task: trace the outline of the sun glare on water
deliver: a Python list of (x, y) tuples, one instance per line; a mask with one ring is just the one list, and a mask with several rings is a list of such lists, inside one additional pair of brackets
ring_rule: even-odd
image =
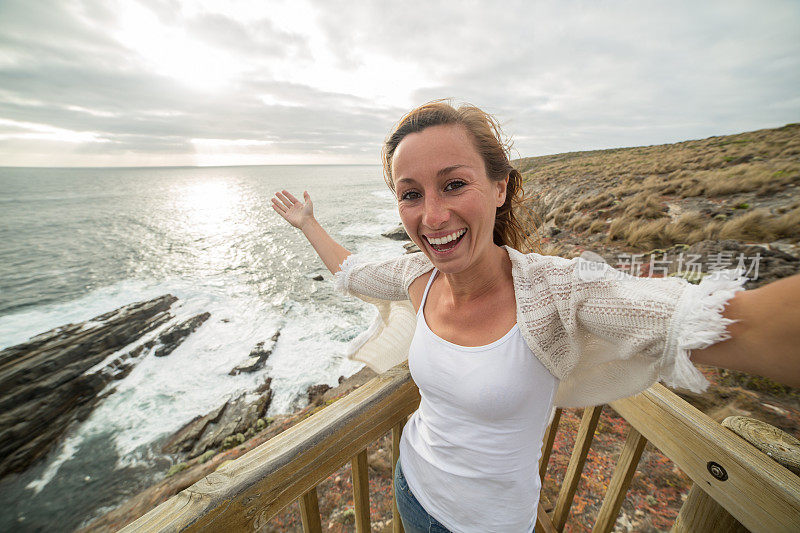
[(249, 249), (242, 246), (246, 236), (254, 230), (253, 221), (246, 205), (245, 191), (236, 183), (221, 177), (217, 179), (184, 183), (176, 186), (171, 195), (174, 210), (169, 231), (175, 233), (182, 244), (180, 259), (181, 268), (187, 268), (200, 276), (213, 275), (249, 264), (252, 260)]

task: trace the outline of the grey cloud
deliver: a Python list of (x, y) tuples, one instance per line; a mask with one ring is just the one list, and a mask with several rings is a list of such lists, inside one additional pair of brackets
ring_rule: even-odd
[(280, 57), (289, 56), (310, 57), (310, 52), (305, 42), (298, 36), (281, 30), (275, 27), (271, 21), (263, 19), (252, 21), (248, 26), (218, 14), (204, 14), (192, 18), (186, 21), (186, 26), (189, 32), (204, 42), (233, 50), (248, 57), (253, 56), (263, 60), (266, 57)]
[[(571, 150), (669, 142), (782, 124), (800, 119), (800, 41), (795, 38), (800, 4), (776, 1), (767, 7), (738, 4), (655, 4), (645, 9), (638, 4), (556, 3), (356, 3), (341, 1), (316, 4), (325, 44), (345, 71), (361, 67), (365, 53), (394, 58), (413, 64), (431, 84), (417, 83), (413, 104), (446, 96), (474, 103), (497, 115), (509, 133), (518, 137), (517, 147), (522, 156)], [(192, 153), (192, 138), (270, 140), (264, 152), (354, 154), (363, 160), (376, 161), (380, 141), (407, 109), (397, 105), (376, 104), (371, 98), (336, 93), (271, 79), (262, 67), (274, 59), (296, 58), (313, 64), (309, 43), (264, 19), (241, 23), (221, 15), (206, 14), (187, 19), (179, 2), (148, 0), (146, 4), (165, 24), (178, 25), (210, 46), (226, 49), (252, 61), (252, 71), (223, 94), (202, 93), (138, 67), (135, 55), (103, 32), (116, 14), (100, 0), (74, 3), (0, 2), (0, 53), (13, 59), (0, 64), (0, 118), (46, 124), (70, 130), (94, 132), (108, 142), (79, 147), (88, 154), (135, 153), (149, 154)], [(24, 143), (0, 140), (2, 153), (25, 152)], [(99, 116), (74, 109), (83, 108), (114, 116)], [(261, 95), (273, 97), (276, 105), (266, 105)], [(21, 129), (3, 125), (7, 133)]]

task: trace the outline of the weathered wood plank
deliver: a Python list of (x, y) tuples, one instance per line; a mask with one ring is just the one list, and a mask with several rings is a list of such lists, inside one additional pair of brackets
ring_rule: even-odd
[(315, 487), (302, 496), (299, 501), (301, 512), (301, 516), (304, 533), (321, 533), (321, 519), (319, 510), (317, 488)]
[(557, 530), (555, 529), (550, 516), (546, 512), (543, 506), (540, 501), (538, 506), (536, 522), (535, 527), (535, 533), (556, 533)]
[(697, 532), (708, 533), (748, 533), (747, 529), (701, 489), (695, 484), (691, 489), (671, 529), (671, 533), (693, 533)]
[[(392, 428), (392, 476), (394, 474), (399, 456), (400, 439), (402, 435), (402, 431), (407, 420), (404, 416), (404, 419), (398, 424)], [(397, 502), (394, 490), (394, 477), (392, 482), (393, 490), (393, 517), (392, 521), (393, 527), (393, 533), (405, 533), (404, 530), (397, 506)]]
[[(613, 402), (611, 406), (645, 437), (681, 468), (699, 486), (748, 529), (755, 532), (800, 531), (800, 477), (795, 475), (689, 404), (661, 385), (657, 384), (637, 396)], [(725, 480), (718, 479), (711, 474), (712, 470)]]
[(341, 399), (204, 478), (127, 526), (123, 531), (178, 531), (239, 530), (260, 531), (265, 529), (269, 520), (282, 509), (320, 483), (373, 441), (386, 433), (417, 408), (420, 400), (418, 389), (409, 375), (407, 361), (378, 376)]
[(366, 449), (360, 452), (352, 459), (351, 464), (352, 482), (354, 494), (355, 517), (356, 533), (368, 533), (371, 531), (370, 522), (370, 511), (369, 488), (368, 470), (367, 453)]
[(593, 533), (607, 533), (611, 531), (616, 522), (621, 507), (632, 479), (636, 471), (638, 464), (647, 441), (635, 428), (631, 428), (606, 493), (604, 500), (593, 528)]
[(554, 412), (553, 418), (547, 430), (543, 440), (542, 452), (539, 465), (539, 475), (543, 485), (553, 445), (557, 432), (562, 411), (562, 408), (556, 408)]
[(568, 467), (558, 496), (552, 516), (553, 525), (557, 531), (563, 531), (583, 468), (603, 406), (592, 407), (586, 408), (578, 431)]

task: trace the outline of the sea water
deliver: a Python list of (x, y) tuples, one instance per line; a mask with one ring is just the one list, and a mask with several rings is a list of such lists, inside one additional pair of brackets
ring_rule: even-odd
[[(303, 236), (273, 211), (270, 200), (276, 190), (287, 189), (300, 199), (304, 189), (310, 192), (317, 219), (344, 248), (377, 260), (403, 254), (402, 244), (379, 235), (400, 223), (393, 196), (384, 183), (379, 166), (254, 166), (246, 167), (86, 169), (0, 168), (0, 350), (60, 325), (83, 321), (121, 306), (170, 293), (179, 298), (169, 311), (180, 321), (208, 310), (212, 316), (167, 357), (145, 356), (128, 376), (107, 386), (110, 393), (83, 423), (73, 424), (47, 457), (20, 475), (12, 475), (0, 482), (0, 531), (72, 530), (162, 478), (173, 460), (159, 453), (160, 441), (190, 420), (272, 378), (273, 399), (267, 415), (289, 412), (306, 404), (306, 388), (313, 384), (337, 385), (339, 376), (350, 376), (364, 366), (343, 356), (348, 342), (366, 328), (375, 312), (365, 303), (333, 293), (332, 277)], [(282, 333), (263, 371), (230, 377), (229, 373), (258, 342), (268, 340), (277, 329)], [(321, 273), (324, 281), (311, 279)]]

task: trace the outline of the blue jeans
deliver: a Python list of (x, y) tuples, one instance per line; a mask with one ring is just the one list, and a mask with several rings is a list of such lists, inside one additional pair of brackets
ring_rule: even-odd
[(447, 528), (427, 513), (410, 490), (402, 471), (400, 460), (398, 459), (395, 470), (394, 477), (395, 496), (402, 523), (406, 533), (451, 533)]

